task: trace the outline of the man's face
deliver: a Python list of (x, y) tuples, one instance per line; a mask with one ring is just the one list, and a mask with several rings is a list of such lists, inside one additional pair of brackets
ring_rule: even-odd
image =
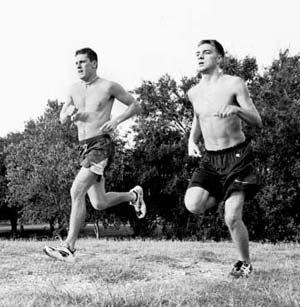
[(198, 48), (196, 54), (198, 61), (199, 67), (199, 71), (202, 72), (208, 71), (214, 69), (220, 63), (221, 57), (218, 53), (215, 47), (210, 44), (201, 44)]
[(78, 54), (75, 58), (75, 63), (78, 75), (81, 80), (87, 81), (95, 72), (97, 68), (97, 64), (96, 61), (90, 61), (90, 60), (87, 55), (88, 54)]

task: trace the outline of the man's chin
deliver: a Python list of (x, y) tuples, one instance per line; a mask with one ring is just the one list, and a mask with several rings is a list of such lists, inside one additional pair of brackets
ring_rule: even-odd
[(199, 67), (198, 70), (200, 73), (206, 72), (207, 70), (207, 68), (206, 68), (202, 66), (203, 67)]
[(79, 76), (78, 74), (79, 79), (83, 81), (87, 81), (87, 79), (85, 75), (80, 74)]

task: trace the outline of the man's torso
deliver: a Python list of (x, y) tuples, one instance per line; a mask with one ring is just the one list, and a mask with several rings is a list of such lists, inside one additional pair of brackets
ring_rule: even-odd
[(218, 81), (208, 86), (200, 81), (200, 83), (192, 89), (190, 96), (192, 101), (195, 113), (198, 117), (206, 149), (211, 150), (219, 150), (234, 146), (244, 141), (245, 137), (242, 128), (242, 124), (239, 116), (233, 115), (225, 118), (221, 118), (215, 115), (220, 109), (221, 107), (229, 105), (237, 105), (234, 84), (234, 77), (226, 75), (223, 75)]
[(112, 83), (102, 78), (98, 78), (98, 79), (91, 83), (86, 85), (85, 83), (81, 82), (74, 84), (71, 90), (71, 95), (75, 106), (78, 110), (79, 115), (76, 123), (78, 130), (78, 136), (79, 140), (82, 140), (106, 133), (106, 132), (100, 130), (101, 126), (110, 119), (114, 98), (111, 93), (111, 85)]

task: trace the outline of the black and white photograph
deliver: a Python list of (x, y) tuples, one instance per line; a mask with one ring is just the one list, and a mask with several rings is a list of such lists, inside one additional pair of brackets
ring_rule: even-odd
[(60, 0), (11, 0), (0, 3), (1, 71), (0, 156), (0, 307), (296, 307), (300, 306), (300, 39), (300, 1), (218, 0), (126, 0)]

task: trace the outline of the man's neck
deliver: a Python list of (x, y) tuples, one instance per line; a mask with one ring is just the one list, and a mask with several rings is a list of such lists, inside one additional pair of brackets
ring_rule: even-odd
[(209, 83), (213, 83), (217, 81), (223, 74), (223, 72), (218, 66), (217, 68), (211, 71), (209, 71), (201, 73), (201, 79), (205, 82)]
[(85, 80), (82, 79), (82, 81), (85, 85), (89, 85), (93, 83), (94, 82), (99, 79), (99, 76), (96, 74), (91, 75), (87, 80)]

